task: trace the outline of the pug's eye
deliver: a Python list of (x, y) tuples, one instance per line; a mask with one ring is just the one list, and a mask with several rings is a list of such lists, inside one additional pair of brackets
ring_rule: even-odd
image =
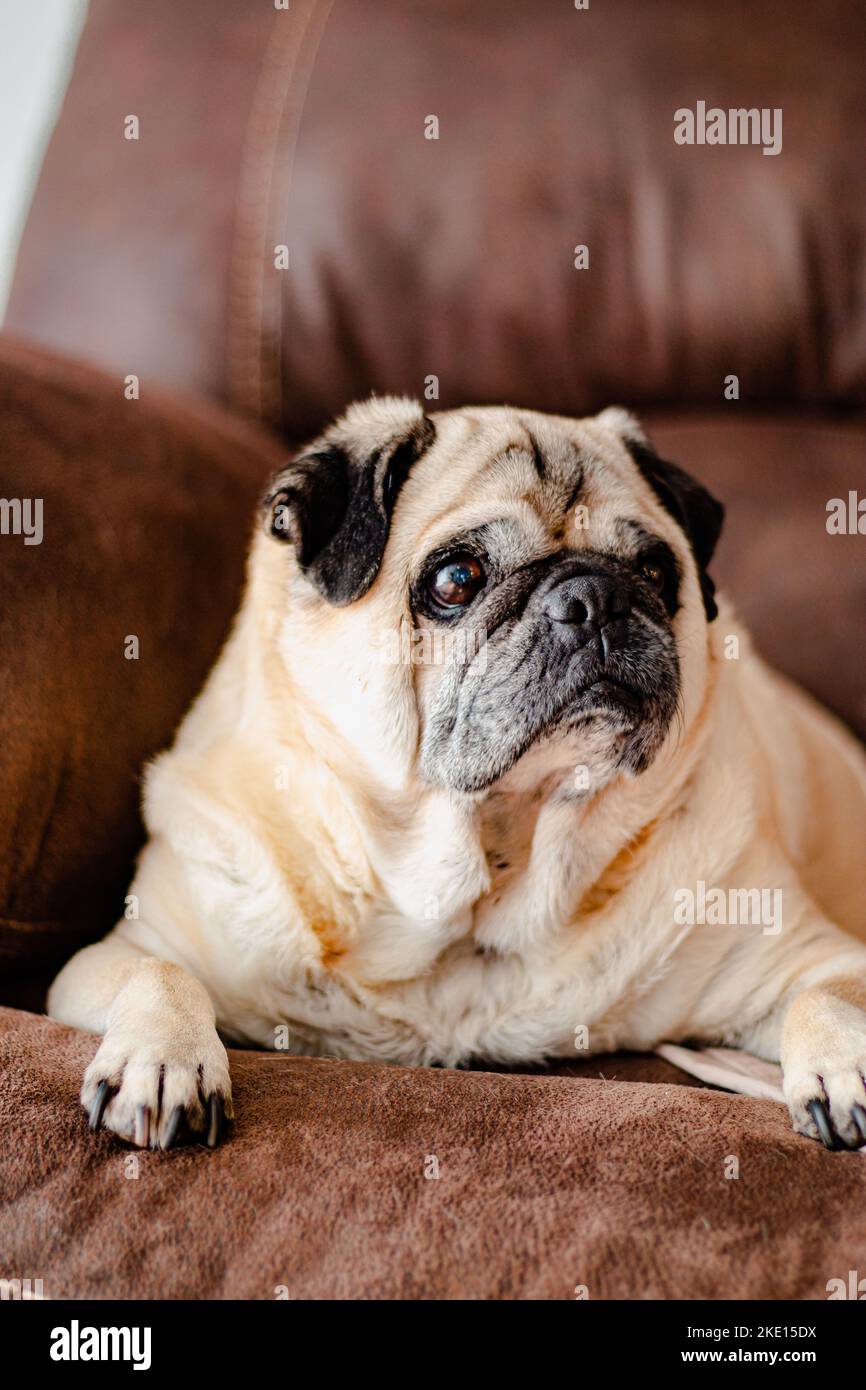
[(641, 563), (639, 572), (645, 580), (660, 592), (665, 588), (667, 577), (664, 567), (656, 560), (646, 560)]
[(475, 556), (461, 553), (449, 557), (431, 574), (427, 585), (429, 593), (436, 603), (444, 607), (453, 608), (467, 606), (475, 597), (485, 582), (485, 571)]

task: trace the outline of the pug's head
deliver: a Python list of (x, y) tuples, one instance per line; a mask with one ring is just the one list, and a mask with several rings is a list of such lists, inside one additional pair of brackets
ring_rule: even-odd
[(353, 407), (277, 476), (268, 494), (253, 566), (298, 717), (338, 762), (351, 756), (391, 787), (406, 787), (415, 779), (459, 793), (482, 794), (501, 782), (586, 767), (588, 785), (595, 789), (620, 774), (639, 776), (654, 762), (676, 725), (693, 717), (706, 680), (707, 626), (717, 614), (708, 568), (722, 524), (723, 508), (696, 479), (658, 457), (632, 416), (616, 407), (581, 421), (506, 407), (467, 408), (427, 415), (416, 401), (375, 397)]

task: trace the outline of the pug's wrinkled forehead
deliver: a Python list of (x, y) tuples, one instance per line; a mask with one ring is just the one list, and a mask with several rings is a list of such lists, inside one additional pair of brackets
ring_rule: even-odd
[[(722, 525), (723, 509), (702, 485), (679, 468), (658, 458), (634, 417), (617, 406), (582, 420), (508, 407), (472, 407), (426, 415), (420, 403), (409, 398), (377, 397), (353, 405), (276, 478), (265, 501), (266, 527), (276, 539), (291, 542), (302, 574), (327, 603), (342, 607), (361, 599), (375, 582), (390, 544), (396, 568), (415, 580), (419, 559), (444, 550), (461, 535), (510, 551), (510, 563), (518, 566), (558, 547), (621, 551), (642, 544), (642, 531), (663, 536), (682, 560), (691, 552), (708, 621), (717, 615), (708, 567)], [(473, 534), (486, 526), (486, 538)]]

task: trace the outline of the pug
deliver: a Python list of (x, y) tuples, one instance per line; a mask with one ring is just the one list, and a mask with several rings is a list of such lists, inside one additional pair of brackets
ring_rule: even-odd
[(414, 1065), (518, 1064), (682, 1041), (733, 1045), (781, 1064), (794, 1129), (833, 1148), (866, 1142), (865, 762), (858, 745), (827, 713), (763, 665), (708, 574), (724, 509), (695, 478), (659, 458), (635, 419), (619, 407), (579, 420), (512, 408), (465, 408), (428, 415), (411, 399), (377, 398), (354, 405), (274, 479), (252, 547), (245, 596), (227, 645), (169, 749), (145, 771), (144, 806), (148, 836), (119, 926), (70, 960), (49, 992), (52, 1017), (103, 1036), (80, 1093), (91, 1124), (153, 1149), (192, 1139), (216, 1145), (233, 1110), (225, 1040), (304, 1053)]

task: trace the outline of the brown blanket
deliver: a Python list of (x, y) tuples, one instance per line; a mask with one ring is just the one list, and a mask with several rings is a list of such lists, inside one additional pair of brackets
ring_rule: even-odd
[(417, 1070), (238, 1051), (231, 1056), (238, 1119), (225, 1147), (141, 1154), (104, 1134), (90, 1136), (76, 1098), (81, 1073), (97, 1040), (32, 1014), (0, 1008), (0, 1277), (42, 1279), (47, 1298), (275, 1298), (279, 1287), (291, 1298), (573, 1298), (580, 1285), (591, 1298), (825, 1298), (828, 1279), (866, 1271), (866, 1161), (861, 1153), (831, 1153), (793, 1134), (782, 1106), (702, 1088), (660, 1059), (619, 1056), (582, 1061), (546, 1074)]

